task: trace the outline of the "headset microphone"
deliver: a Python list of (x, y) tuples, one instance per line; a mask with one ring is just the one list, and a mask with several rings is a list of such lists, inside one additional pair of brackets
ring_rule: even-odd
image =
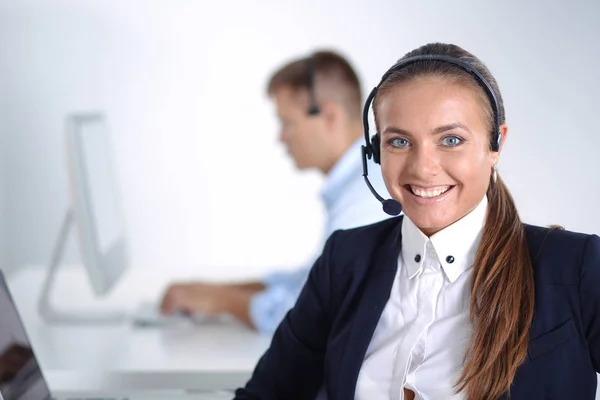
[(385, 199), (380, 196), (373, 187), (368, 178), (367, 161), (367, 147), (363, 145), (361, 148), (362, 152), (363, 168), (363, 176), (366, 183), (372, 194), (381, 202), (383, 207), (383, 211), (389, 215), (393, 216), (397, 216), (402, 212), (402, 208), (401, 204), (397, 201), (393, 199)]

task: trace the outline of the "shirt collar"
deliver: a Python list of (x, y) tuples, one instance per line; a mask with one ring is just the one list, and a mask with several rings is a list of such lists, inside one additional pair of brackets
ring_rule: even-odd
[(352, 144), (334, 165), (327, 176), (324, 186), (321, 192), (321, 198), (329, 210), (342, 191), (341, 189), (348, 184), (348, 182), (356, 178), (357, 174), (361, 176), (361, 146), (363, 139), (359, 139)]
[(403, 264), (407, 269), (409, 278), (414, 278), (421, 270), (427, 255), (428, 242), (431, 247), (430, 252), (438, 258), (440, 264), (448, 279), (453, 282), (464, 272), (473, 266), (480, 241), (487, 213), (488, 198), (485, 196), (476, 208), (460, 220), (429, 237), (421, 232), (408, 217), (404, 218), (402, 224), (402, 246), (401, 255), (404, 260)]

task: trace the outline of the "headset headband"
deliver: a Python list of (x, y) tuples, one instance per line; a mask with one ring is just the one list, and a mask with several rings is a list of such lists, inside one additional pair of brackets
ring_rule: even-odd
[(364, 133), (366, 144), (366, 152), (369, 159), (371, 159), (374, 153), (374, 149), (369, 136), (369, 132), (368, 117), (369, 109), (381, 85), (395, 72), (400, 70), (408, 65), (422, 61), (440, 61), (452, 64), (457, 66), (469, 73), (477, 80), (486, 93), (492, 106), (494, 116), (493, 127), (493, 133), (491, 141), (492, 150), (496, 152), (500, 150), (501, 136), (499, 130), (499, 109), (495, 93), (490, 84), (479, 72), (463, 61), (453, 57), (441, 55), (420, 55), (401, 60), (391, 67), (382, 77), (381, 81), (370, 93), (366, 101), (363, 112), (363, 117)]
[(315, 64), (314, 59), (312, 55), (307, 58), (308, 82), (309, 106), (307, 111), (308, 115), (312, 116), (320, 114), (320, 109), (316, 101), (316, 97), (314, 84), (315, 74)]

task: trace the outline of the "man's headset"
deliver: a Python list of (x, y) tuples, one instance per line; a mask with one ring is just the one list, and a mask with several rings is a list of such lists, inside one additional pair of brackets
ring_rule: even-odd
[(382, 77), (380, 82), (371, 92), (366, 101), (363, 112), (364, 135), (366, 144), (362, 146), (363, 168), (363, 176), (368, 187), (372, 193), (382, 204), (384, 212), (392, 216), (399, 215), (402, 210), (402, 205), (397, 201), (393, 199), (383, 199), (375, 190), (368, 179), (367, 160), (373, 158), (374, 162), (380, 164), (380, 137), (378, 133), (369, 138), (369, 132), (368, 117), (370, 107), (381, 85), (395, 72), (400, 70), (410, 64), (423, 61), (439, 61), (449, 63), (457, 66), (471, 74), (480, 84), (487, 94), (493, 110), (494, 118), (491, 145), (492, 150), (498, 152), (502, 140), (502, 136), (499, 130), (499, 108), (495, 94), (491, 86), (482, 75), (468, 64), (460, 60), (453, 57), (441, 55), (422, 55), (401, 60), (391, 67)]
[(320, 114), (320, 109), (317, 103), (316, 98), (314, 82), (315, 78), (315, 61), (312, 55), (307, 58), (308, 83), (309, 105), (307, 112), (309, 116), (315, 116)]

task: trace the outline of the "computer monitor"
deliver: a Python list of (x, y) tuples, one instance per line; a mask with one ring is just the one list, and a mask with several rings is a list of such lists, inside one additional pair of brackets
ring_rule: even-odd
[(108, 292), (123, 273), (129, 264), (128, 247), (124, 216), (122, 209), (120, 192), (115, 169), (115, 162), (108, 128), (104, 117), (100, 114), (69, 115), (66, 122), (67, 154), (72, 196), (72, 203), (75, 225), (80, 238), (82, 258), (95, 294), (102, 295)]
[(64, 246), (72, 227), (75, 227), (83, 265), (94, 293), (98, 296), (108, 294), (129, 266), (128, 244), (124, 214), (122, 208), (115, 161), (107, 121), (101, 112), (69, 115), (66, 119), (66, 145), (67, 165), (70, 187), (70, 206), (66, 213), (54, 250), (38, 305), (39, 314), (48, 322), (76, 323), (108, 323), (130, 321), (137, 325), (150, 326), (167, 326), (188, 325), (205, 320), (203, 315), (178, 313), (168, 316), (162, 315), (157, 305), (152, 302), (141, 303), (133, 313), (124, 310), (115, 312), (101, 312), (89, 310), (77, 313), (56, 309), (52, 306), (51, 294), (57, 271), (61, 263)]
[(50, 295), (56, 271), (61, 261), (64, 246), (71, 227), (75, 225), (82, 261), (94, 293), (99, 296), (107, 294), (123, 274), (129, 264), (128, 245), (125, 223), (110, 136), (106, 121), (102, 113), (70, 114), (66, 119), (66, 152), (71, 198), (70, 207), (66, 213), (50, 265), (47, 278), (38, 305), (40, 313), (46, 320), (59, 321), (102, 321), (123, 319), (125, 315), (97, 315), (89, 312), (78, 316), (62, 313), (52, 308), (50, 300)]

